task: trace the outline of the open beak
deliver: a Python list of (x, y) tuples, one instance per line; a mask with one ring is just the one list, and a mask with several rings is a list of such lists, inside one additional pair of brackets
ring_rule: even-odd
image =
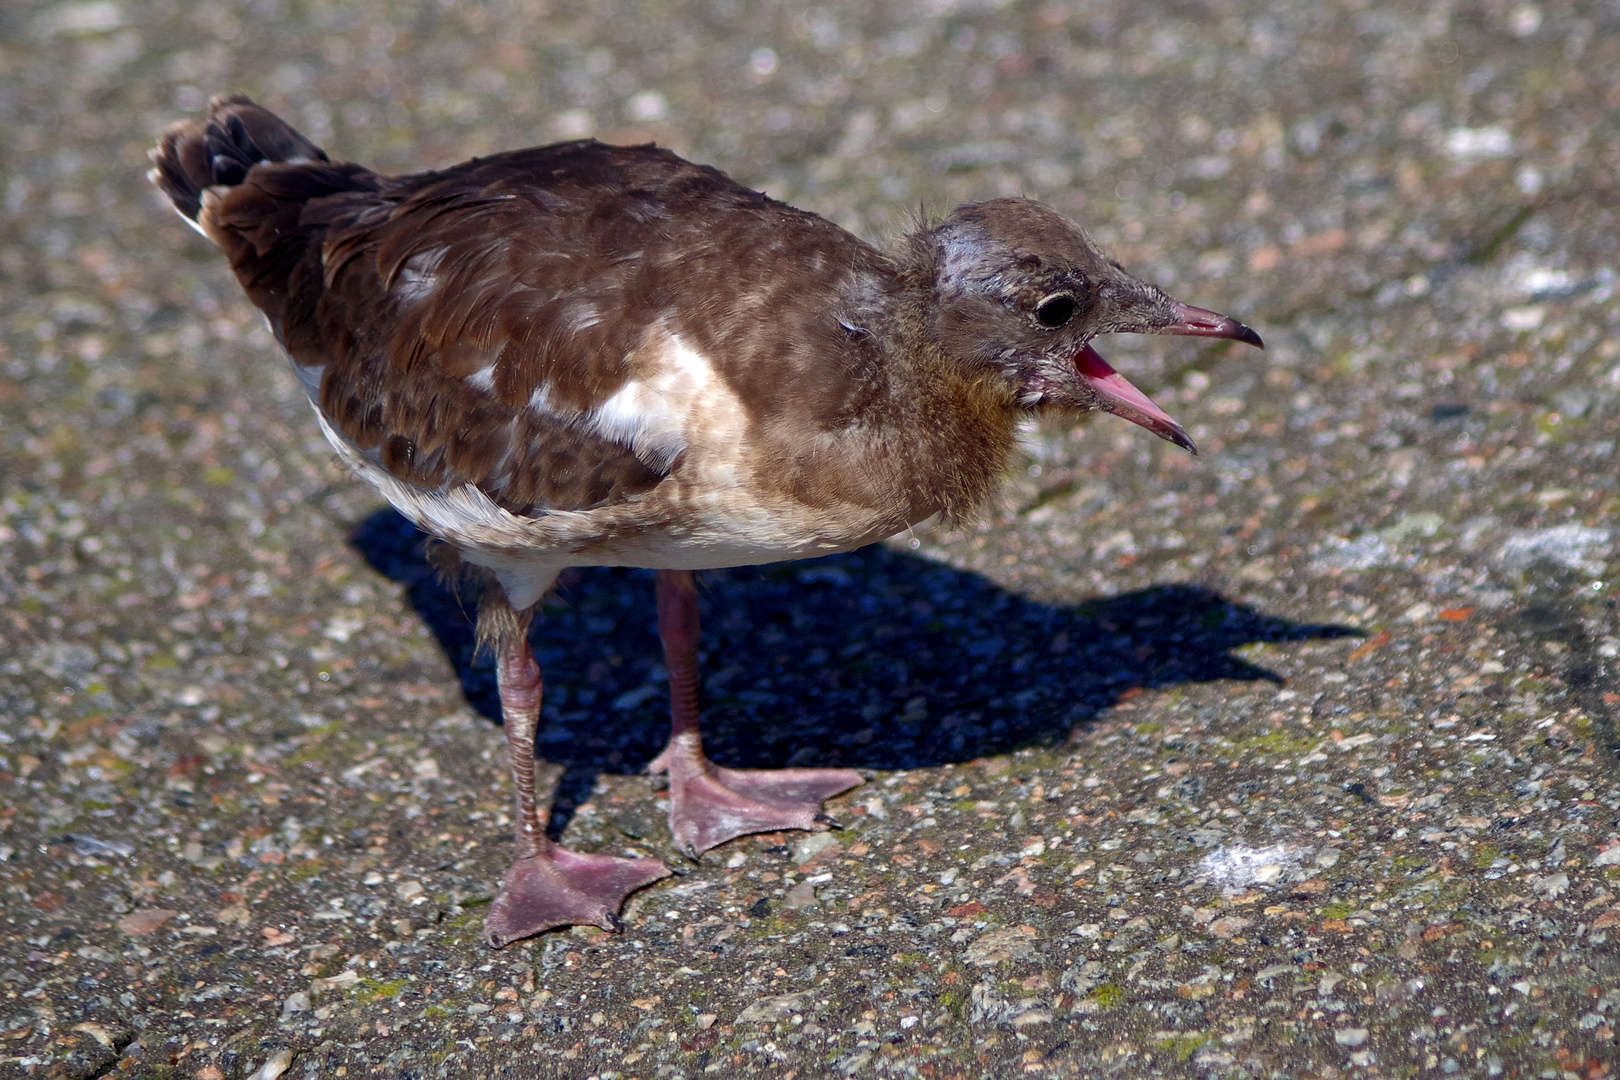
[(1075, 359), (1078, 372), (1100, 399), (1101, 407), (1138, 425), (1196, 455), (1196, 445), (1183, 428), (1149, 398), (1116, 371), (1088, 344)]
[(1264, 343), (1258, 334), (1251, 328), (1227, 316), (1211, 311), (1183, 304), (1175, 304), (1178, 321), (1154, 329), (1150, 332), (1173, 335), (1211, 337), (1239, 341), (1263, 349)]
[[(1196, 445), (1183, 428), (1149, 398), (1118, 373), (1088, 344), (1075, 359), (1076, 368), (1100, 399), (1101, 407), (1148, 430), (1196, 455)], [(1253, 329), (1231, 318), (1212, 311), (1178, 303), (1174, 307), (1177, 321), (1147, 331), (1155, 333), (1218, 338), (1238, 341), (1263, 349), (1263, 341)]]

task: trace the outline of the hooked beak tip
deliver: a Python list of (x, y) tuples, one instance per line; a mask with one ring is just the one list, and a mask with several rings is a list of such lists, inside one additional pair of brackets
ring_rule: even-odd
[(1173, 335), (1210, 337), (1238, 341), (1261, 349), (1265, 348), (1263, 341), (1258, 333), (1250, 327), (1232, 318), (1212, 311), (1183, 304), (1176, 304), (1177, 321), (1161, 328), (1156, 332)]

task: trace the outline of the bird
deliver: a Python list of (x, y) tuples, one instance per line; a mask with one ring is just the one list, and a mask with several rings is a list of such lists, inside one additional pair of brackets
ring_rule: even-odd
[(490, 155), (438, 170), (391, 177), (330, 157), (276, 114), (241, 95), (222, 95), (160, 135), (149, 176), (180, 216), (221, 249), (250, 301), (263, 313), (339, 459), (439, 544), (444, 559), (483, 581), (476, 636), (493, 654), (516, 810), (514, 853), (485, 923), (492, 948), (559, 926), (588, 924), (619, 931), (624, 898), (671, 872), (662, 860), (573, 851), (549, 839), (534, 788), (535, 741), (544, 683), (527, 636), (538, 606), (565, 568), (616, 565), (656, 570), (656, 611), (670, 693), (671, 737), (647, 771), (667, 774), (670, 834), (688, 858), (751, 832), (827, 829), (824, 801), (863, 782), (859, 772), (839, 768), (730, 769), (707, 758), (700, 735), (697, 572), (853, 551), (933, 518), (967, 521), (991, 499), (1027, 416), (1110, 412), (1196, 454), (1185, 430), (1098, 354), (1093, 338), (1117, 332), (1188, 335), (1263, 345), (1258, 333), (1235, 319), (1176, 301), (1108, 256), (1079, 224), (1035, 200), (999, 197), (926, 218), (883, 248), (660, 147), (579, 140)]

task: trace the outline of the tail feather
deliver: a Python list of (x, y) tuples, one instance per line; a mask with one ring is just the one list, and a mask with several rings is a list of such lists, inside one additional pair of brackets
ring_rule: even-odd
[(329, 162), (326, 153), (273, 113), (261, 107), (244, 95), (218, 95), (210, 101), (208, 119), (179, 121), (164, 132), (151, 155), (154, 166), (149, 175), (181, 214), (195, 223), (202, 209), (202, 194), (208, 187), (241, 185), (252, 168), (260, 164)]
[(221, 248), (250, 300), (266, 314), (279, 337), (288, 299), (322, 274), (322, 245), (330, 226), (366, 210), (385, 180), (355, 163), (332, 163), (325, 153), (276, 115), (240, 95), (221, 95), (210, 101), (207, 118), (178, 122), (165, 131), (150, 156), (154, 165), (149, 176), (188, 223)]

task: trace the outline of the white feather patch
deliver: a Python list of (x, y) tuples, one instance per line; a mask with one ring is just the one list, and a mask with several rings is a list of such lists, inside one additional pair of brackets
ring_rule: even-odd
[(713, 405), (718, 382), (711, 362), (674, 334), (663, 335), (657, 363), (649, 377), (630, 381), (607, 400), (586, 414), (585, 424), (603, 437), (630, 447), (637, 456), (655, 469), (666, 470), (689, 444), (688, 429), (697, 416)]

